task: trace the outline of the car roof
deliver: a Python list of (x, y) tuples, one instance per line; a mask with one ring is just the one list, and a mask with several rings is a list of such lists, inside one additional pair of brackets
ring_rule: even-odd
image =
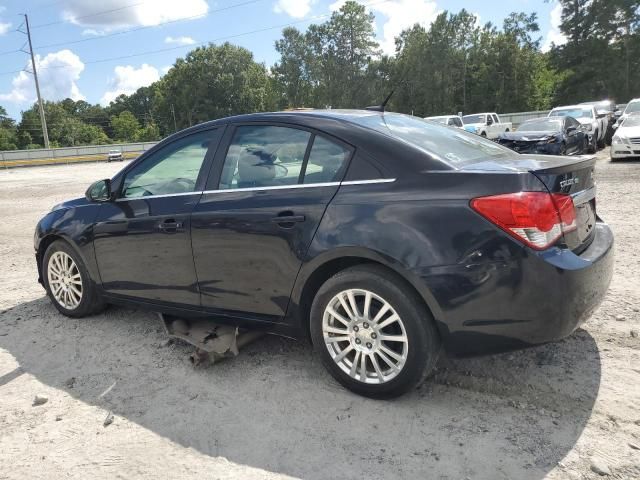
[[(392, 169), (405, 168), (415, 171), (417, 167), (410, 165), (416, 163), (423, 167), (436, 170), (449, 170), (454, 168), (442, 160), (433, 157), (422, 150), (418, 147), (393, 136), (362, 124), (355, 120), (367, 117), (380, 117), (403, 114), (392, 112), (382, 112), (371, 110), (341, 109), (314, 110), (291, 110), (287, 111), (254, 113), (232, 116), (201, 123), (178, 132), (164, 139), (158, 146), (169, 142), (176, 138), (210, 128), (227, 125), (258, 122), (263, 123), (280, 124), (311, 129), (335, 138), (353, 146), (365, 153), (369, 156), (382, 161)], [(389, 159), (405, 157), (405, 162), (394, 162), (392, 167)]]

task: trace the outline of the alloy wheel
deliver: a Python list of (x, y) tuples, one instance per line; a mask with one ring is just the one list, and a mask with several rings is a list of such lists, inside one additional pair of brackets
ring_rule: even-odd
[(47, 269), (47, 275), (49, 287), (52, 294), (56, 301), (64, 308), (69, 310), (73, 310), (78, 307), (82, 299), (83, 291), (82, 278), (78, 267), (72, 257), (63, 251), (56, 251), (49, 258)]
[(322, 325), (323, 339), (330, 356), (339, 368), (355, 380), (369, 384), (380, 384), (388, 382), (400, 374), (407, 360), (409, 342), (405, 327), (399, 315), (389, 302), (371, 291), (359, 289), (349, 289), (340, 292), (330, 300), (324, 311)]

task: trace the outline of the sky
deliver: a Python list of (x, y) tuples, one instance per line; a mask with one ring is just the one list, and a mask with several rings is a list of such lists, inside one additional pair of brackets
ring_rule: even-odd
[[(346, 0), (24, 0), (0, 0), (0, 103), (12, 117), (18, 119), (21, 111), (30, 108), (36, 97), (33, 75), (23, 70), (31, 68), (28, 50), (22, 14), (28, 14), (42, 95), (46, 100), (60, 100), (68, 97), (106, 105), (121, 93), (128, 94), (159, 79), (177, 59), (200, 44), (230, 42), (245, 47), (253, 52), (255, 60), (271, 66), (279, 59), (274, 44), (284, 27), (290, 25), (304, 31), (310, 23), (323, 23)], [(543, 48), (564, 41), (557, 27), (560, 21), (560, 7), (555, 0), (437, 0), (359, 0), (375, 14), (376, 36), (383, 52), (393, 54), (394, 38), (404, 29), (418, 23), (428, 26), (441, 11), (458, 12), (462, 7), (477, 15), (482, 23), (491, 22), (500, 26), (505, 16), (513, 11), (536, 12), (539, 18)]]

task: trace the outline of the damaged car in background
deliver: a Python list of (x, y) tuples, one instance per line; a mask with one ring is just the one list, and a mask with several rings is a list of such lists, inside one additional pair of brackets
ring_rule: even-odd
[(502, 133), (498, 138), (497, 142), (519, 153), (534, 153), (552, 155), (580, 155), (588, 152), (588, 139), (581, 126), (574, 118), (566, 116), (564, 117), (552, 117), (527, 120), (520, 125), (515, 132)]
[(592, 105), (576, 105), (574, 106), (565, 106), (553, 108), (547, 117), (567, 116), (576, 119), (582, 126), (583, 130), (587, 133), (589, 140), (589, 153), (595, 153), (600, 148), (604, 148), (606, 141), (606, 133), (608, 126), (608, 119), (606, 113), (597, 113), (596, 108)]

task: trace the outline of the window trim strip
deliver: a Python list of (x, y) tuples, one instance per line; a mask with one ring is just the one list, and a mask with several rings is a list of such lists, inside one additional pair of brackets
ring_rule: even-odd
[(344, 186), (357, 185), (374, 184), (391, 183), (397, 180), (394, 178), (387, 178), (383, 179), (359, 180), (352, 181), (334, 182), (329, 182), (309, 184), (302, 184), (282, 185), (259, 187), (253, 187), (230, 189), (226, 189), (208, 190), (167, 194), (153, 195), (138, 197), (122, 197), (115, 200), (116, 202), (148, 199), (155, 198), (176, 197), (180, 196), (225, 193), (260, 191), (309, 188), (315, 188), (335, 186)]

